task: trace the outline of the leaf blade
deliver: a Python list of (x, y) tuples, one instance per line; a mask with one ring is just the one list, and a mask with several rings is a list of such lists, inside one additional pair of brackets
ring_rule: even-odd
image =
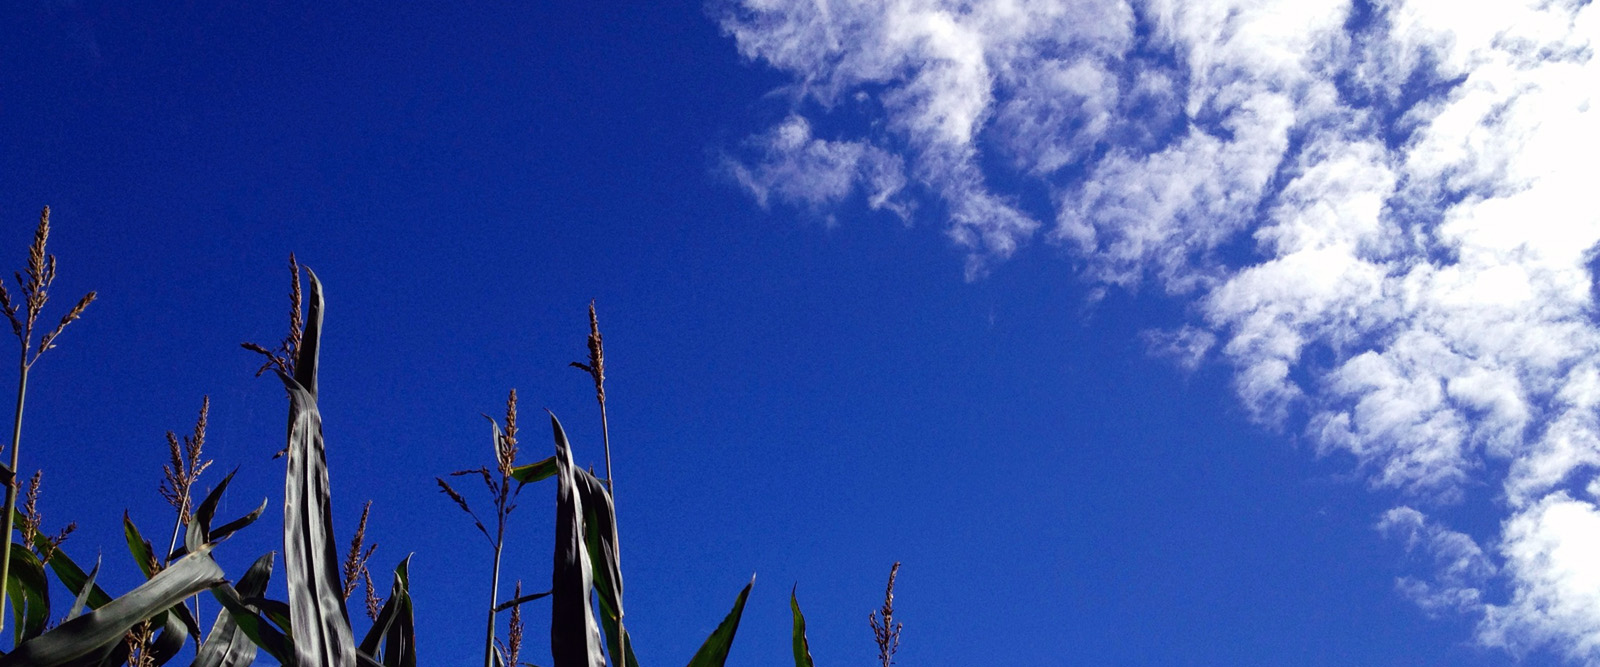
[(583, 505), (568, 441), (558, 419), (552, 413), (551, 418), (558, 468), (556, 536), (552, 585), (551, 653), (554, 667), (604, 667), (605, 663), (599, 640), (599, 631), (588, 599), (593, 588), (593, 572), (585, 541)]
[(793, 619), (792, 632), (792, 646), (796, 667), (814, 667), (812, 657), (809, 651), (809, 645), (806, 633), (806, 622), (796, 597), (797, 586), (791, 592), (791, 607)]
[(137, 623), (153, 618), (190, 596), (209, 587), (226, 583), (225, 575), (209, 554), (208, 548), (179, 560), (135, 589), (92, 612), (70, 620), (16, 647), (14, 651), (0, 658), (0, 667), (57, 667), (80, 657), (99, 651), (108, 644), (120, 641), (123, 634)]
[(723, 667), (731, 648), (746, 601), (754, 583), (754, 576), (749, 583), (745, 586), (736, 599), (734, 607), (702, 645), (688, 664), (688, 667)]
[(353, 667), (356, 663), (355, 644), (343, 597), (336, 544), (332, 527), (331, 498), (321, 421), (316, 392), (323, 303), (320, 281), (308, 269), (310, 288), (307, 319), (293, 378), (279, 372), (290, 397), (284, 515), (285, 574), (288, 586), (294, 647), (299, 667)]

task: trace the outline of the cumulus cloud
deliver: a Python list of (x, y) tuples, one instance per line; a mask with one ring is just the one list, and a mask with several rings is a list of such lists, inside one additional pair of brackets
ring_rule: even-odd
[[(752, 141), (753, 153), (731, 159), (730, 170), (760, 204), (834, 207), (859, 188), (874, 206), (940, 225), (964, 252), (972, 279), (1034, 240), (1063, 248), (1097, 289), (1153, 290), (1187, 305), (1193, 319), (1171, 330), (1145, 333), (1148, 350), (1190, 369), (1210, 359), (1231, 366), (1238, 399), (1262, 425), (1304, 431), (1324, 455), (1348, 457), (1378, 491), (1406, 504), (1382, 516), (1379, 529), (1435, 560), (1425, 573), (1400, 579), (1400, 589), (1429, 612), (1475, 615), (1480, 642), (1521, 652), (1551, 645), (1580, 662), (1600, 661), (1600, 526), (1595, 480), (1600, 469), (1600, 340), (1593, 273), (1600, 237), (1595, 177), (1600, 171), (1600, 6), (1579, 0), (1517, 0), (1463, 4), (1441, 0), (892, 0), (729, 0), (721, 24), (745, 58), (790, 74), (790, 116)], [(1470, 494), (1485, 494), (1504, 514), (1497, 533), (1470, 536), (1409, 507), (1419, 503), (1440, 516)], [(824, 140), (811, 135), (808, 118), (847, 128)]]

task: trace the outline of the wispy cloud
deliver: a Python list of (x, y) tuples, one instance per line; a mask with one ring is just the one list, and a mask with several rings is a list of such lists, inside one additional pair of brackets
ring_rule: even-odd
[[(1427, 610), (1477, 615), (1480, 642), (1520, 652), (1550, 645), (1580, 661), (1600, 664), (1600, 486), (1600, 340), (1592, 270), (1600, 234), (1595, 178), (1600, 169), (1600, 7), (1579, 1), (1457, 3), (1432, 0), (1199, 2), (749, 0), (727, 9), (722, 25), (745, 57), (792, 74), (793, 115), (754, 144), (734, 171), (758, 201), (831, 207), (856, 188), (919, 219), (939, 221), (968, 256), (968, 276), (976, 277), (1032, 240), (1058, 244), (1083, 265), (1083, 279), (1109, 287), (1156, 290), (1193, 305), (1193, 322), (1146, 338), (1151, 350), (1191, 367), (1209, 360), (1231, 366), (1240, 402), (1263, 424), (1305, 431), (1323, 453), (1349, 455), (1377, 491), (1432, 512), (1397, 507), (1379, 525), (1443, 563), (1400, 587)], [(1470, 493), (1490, 493), (1504, 514), (1497, 534), (1470, 536), (1446, 527), (1452, 504)], [(813, 138), (807, 118), (864, 130)], [(1503, 583), (1506, 599), (1487, 599), (1482, 581)]]

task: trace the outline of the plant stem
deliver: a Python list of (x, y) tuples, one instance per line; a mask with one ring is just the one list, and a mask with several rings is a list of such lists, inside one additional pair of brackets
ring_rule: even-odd
[(613, 508), (615, 505), (615, 494), (614, 481), (611, 464), (611, 456), (609, 444), (609, 432), (605, 401), (603, 398), (599, 401), (602, 420), (602, 430), (605, 455), (606, 475), (606, 485), (612, 496)]
[(12, 445), (10, 455), (10, 469), (14, 478), (6, 484), (6, 497), (3, 522), (5, 547), (0, 554), (0, 630), (4, 629), (4, 611), (7, 601), (7, 585), (11, 556), (11, 538), (15, 525), (15, 510), (17, 495), (16, 475), (19, 465), (19, 452), (24, 403), (29, 367), (26, 361), (26, 347), (24, 347), (23, 359), (20, 365), (18, 392), (15, 411)]
[[(179, 514), (175, 521), (173, 530), (168, 549), (164, 554), (159, 556), (163, 566), (170, 564), (168, 560), (176, 547), (176, 541), (184, 524), (181, 519), (183, 512), (187, 510), (188, 499), (184, 499), (184, 507), (179, 510)], [(201, 616), (200, 615), (200, 603), (198, 594), (191, 597), (193, 602), (192, 613), (198, 623)], [(185, 601), (185, 606), (188, 606), (188, 601)]]
[(505, 507), (507, 503), (506, 493), (510, 479), (503, 474), (500, 495), (497, 499), (497, 529), (492, 574), (491, 597), (487, 612), (487, 621), (485, 659), (485, 667), (494, 667), (496, 623), (496, 608), (498, 604), (498, 586), (506, 518)]
[(497, 598), (501, 551), (502, 544), (497, 542), (496, 547), (492, 579), (491, 598), (488, 613), (486, 641), (485, 667), (495, 667), (493, 660), (495, 649), (496, 617), (495, 609), (498, 604)]

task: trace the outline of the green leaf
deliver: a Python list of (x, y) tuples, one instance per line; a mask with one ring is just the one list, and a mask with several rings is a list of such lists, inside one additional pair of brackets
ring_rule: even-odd
[(601, 615), (599, 621), (607, 641), (606, 647), (612, 663), (621, 667), (635, 667), (623, 664), (627, 655), (631, 652), (631, 638), (625, 629), (622, 599), (623, 586), (613, 501), (604, 484), (587, 471), (578, 468), (575, 473), (583, 509), (586, 549), (592, 565), (595, 589), (600, 606)]
[(92, 612), (67, 621), (55, 628), (17, 646), (14, 651), (0, 659), (0, 667), (59, 667), (81, 657), (99, 652), (108, 644), (120, 642), (124, 633), (140, 622), (154, 618), (186, 598), (202, 590), (226, 582), (224, 574), (211, 557), (208, 548), (179, 560), (135, 589)]
[(293, 641), (270, 622), (251, 605), (246, 604), (237, 591), (232, 586), (222, 585), (211, 589), (212, 594), (223, 606), (239, 629), (256, 645), (264, 650), (282, 665), (293, 665), (296, 653)]
[(499, 603), (494, 609), (496, 613), (504, 611), (525, 603), (537, 600), (550, 595), (551, 591), (542, 592), (525, 595)]
[[(252, 664), (257, 652), (257, 646), (233, 619), (232, 613), (225, 607), (218, 614), (205, 641), (197, 651), (192, 667), (240, 667)], [(270, 578), (275, 552), (269, 552), (256, 560), (240, 579), (236, 590), (240, 595), (257, 596), (263, 593)]]
[(688, 667), (723, 667), (729, 653), (749, 593), (753, 587), (754, 577), (750, 581), (739, 594), (733, 608), (715, 630), (705, 641), (688, 664)]
[(395, 568), (391, 598), (398, 600), (394, 618), (388, 625), (385, 635), (382, 659), (382, 667), (416, 667), (414, 616), (411, 596), (409, 594), (409, 576), (408, 571), (410, 555)]
[(324, 301), (320, 282), (314, 272), (307, 267), (306, 271), (309, 278), (310, 293), (307, 302), (307, 314), (300, 343), (298, 347), (293, 379), (314, 399), (318, 396), (318, 375), (320, 356), (320, 339), (323, 322)]
[(148, 540), (144, 539), (136, 526), (132, 521), (126, 509), (124, 515), (124, 526), (125, 538), (129, 551), (140, 571), (147, 580), (151, 578), (157, 565), (154, 559), (152, 546)]
[(813, 660), (809, 650), (809, 644), (806, 635), (806, 625), (804, 617), (796, 597), (797, 585), (791, 592), (791, 607), (793, 619), (792, 638), (793, 653), (796, 667), (814, 667)]
[(395, 569), (391, 592), (358, 649), (359, 653), (378, 657), (381, 644), (382, 666), (405, 665), (415, 667), (414, 621), (409, 592), (409, 578), (408, 571), (410, 558), (409, 554)]
[(99, 609), (113, 599), (93, 581), (99, 568), (99, 557), (93, 572), (86, 575), (83, 571), (64, 551), (58, 549), (47, 564), (57, 577), (68, 589), (81, 592), (86, 589), (90, 592), (85, 600), (89, 609)]
[(169, 609), (158, 633), (149, 646), (149, 654), (153, 663), (158, 667), (170, 661), (182, 648), (185, 642), (185, 637), (191, 633), (190, 625), (186, 624), (178, 613), (171, 613), (171, 609), (186, 609), (181, 602)]
[[(252, 524), (264, 513), (269, 503), (268, 499), (263, 499), (262, 503), (254, 510), (248, 514), (208, 531), (209, 538), (213, 542), (220, 542), (239, 530)], [(168, 562), (180, 558), (188, 553), (187, 545), (179, 544), (174, 552), (168, 555)]]
[(13, 630), (14, 642), (19, 644), (40, 634), (49, 621), (49, 610), (48, 583), (42, 566), (35, 555), (22, 544), (11, 543), (11, 569), (8, 575), (8, 589), (13, 592), (10, 598), (14, 623)]
[(276, 553), (269, 551), (254, 562), (240, 578), (235, 589), (242, 597), (254, 597), (263, 595), (270, 581)]
[(330, 507), (331, 498), (320, 415), (317, 405), (317, 370), (323, 307), (321, 284), (308, 269), (310, 288), (306, 325), (293, 377), (278, 373), (290, 395), (284, 531), (285, 566), (296, 661), (298, 667), (353, 667), (356, 663), (355, 644), (346, 611)]
[(191, 667), (240, 667), (253, 664), (257, 653), (257, 646), (250, 638), (232, 619), (231, 613), (225, 608), (218, 613), (207, 637), (198, 650)]
[[(75, 600), (66, 617), (68, 619), (74, 618), (80, 615), (85, 608), (92, 594), (97, 588), (94, 583), (97, 577), (102, 560), (97, 556), (96, 564), (87, 575), (87, 580), (78, 586)], [(58, 551), (54, 556), (58, 558), (65, 556)], [(58, 579), (61, 576), (58, 571)]]
[(168, 610), (169, 614), (176, 614), (178, 618), (183, 624), (185, 628), (195, 640), (196, 646), (200, 641), (198, 621), (194, 618), (193, 614), (185, 604), (180, 603), (172, 607)]
[(585, 541), (584, 513), (579, 484), (568, 441), (559, 422), (552, 413), (551, 417), (558, 467), (558, 483), (556, 533), (552, 587), (551, 652), (554, 667), (604, 667), (605, 661), (600, 644), (599, 631), (589, 601), (593, 583), (592, 567)]
[(221, 480), (202, 501), (192, 516), (186, 531), (184, 545), (187, 550), (192, 551), (198, 550), (201, 545), (215, 542), (210, 534), (210, 523), (215, 513), (216, 507), (222, 495), (238, 470), (237, 466)]
[(556, 476), (558, 469), (556, 458), (553, 456), (537, 462), (514, 467), (510, 476), (521, 484), (533, 483)]

